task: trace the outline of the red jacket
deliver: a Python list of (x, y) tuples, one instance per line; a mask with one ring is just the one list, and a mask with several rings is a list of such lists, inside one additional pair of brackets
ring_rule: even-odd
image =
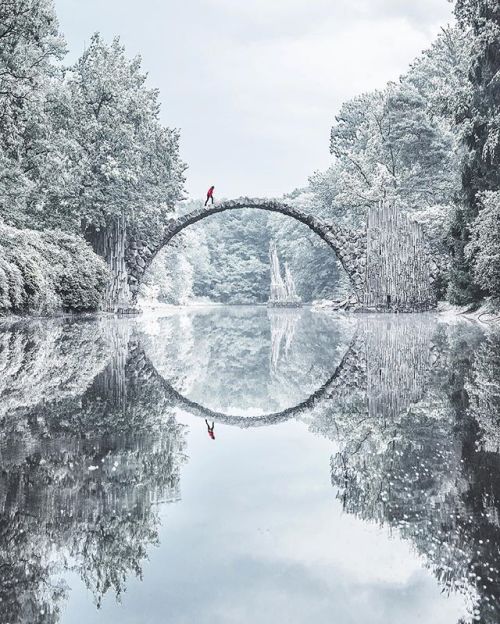
[(209, 188), (207, 192), (207, 197), (211, 197), (213, 194), (213, 192), (215, 187), (213, 186)]

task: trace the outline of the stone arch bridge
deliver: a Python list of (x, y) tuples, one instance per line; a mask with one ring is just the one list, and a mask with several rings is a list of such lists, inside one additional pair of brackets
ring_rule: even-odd
[(382, 203), (369, 210), (366, 225), (358, 230), (349, 230), (336, 223), (318, 218), (282, 201), (266, 199), (245, 198), (214, 203), (168, 221), (164, 230), (151, 240), (141, 240), (127, 235), (123, 226), (121, 242), (113, 252), (103, 254), (111, 266), (113, 282), (110, 287), (107, 308), (112, 311), (126, 311), (136, 305), (139, 288), (145, 273), (160, 250), (185, 228), (212, 215), (226, 211), (248, 208), (280, 213), (306, 225), (330, 246), (350, 279), (353, 294), (360, 305), (369, 308), (399, 311), (422, 311), (434, 307), (436, 298), (433, 286), (437, 269), (429, 252), (421, 226), (403, 215), (392, 204)]
[(262, 427), (278, 424), (299, 416), (326, 402), (339, 399), (345, 395), (350, 395), (354, 388), (361, 383), (361, 379), (367, 377), (362, 354), (362, 344), (355, 333), (341, 359), (327, 380), (308, 397), (296, 405), (284, 409), (278, 412), (270, 413), (257, 416), (244, 416), (219, 412), (202, 405), (186, 397), (158, 372), (139, 341), (129, 346), (129, 354), (126, 366), (128, 374), (132, 371), (135, 377), (147, 380), (146, 389), (156, 386), (155, 395), (164, 397), (170, 407), (176, 406), (196, 417), (207, 419), (216, 423), (245, 428)]

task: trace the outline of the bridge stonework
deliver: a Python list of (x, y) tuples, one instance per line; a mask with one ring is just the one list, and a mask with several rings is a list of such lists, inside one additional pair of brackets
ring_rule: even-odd
[(366, 226), (359, 230), (352, 230), (303, 212), (298, 208), (277, 200), (241, 198), (216, 203), (170, 220), (154, 244), (144, 240), (138, 240), (128, 237), (126, 247), (125, 258), (132, 309), (136, 304), (139, 289), (145, 273), (160, 250), (185, 228), (211, 215), (230, 210), (249, 208), (277, 212), (303, 223), (318, 235), (332, 248), (350, 280), (353, 293), (360, 307), (366, 309), (400, 311), (421, 311), (431, 309), (435, 305), (433, 264), (425, 242), (425, 236), (420, 226), (397, 211), (393, 205), (384, 203), (369, 210)]

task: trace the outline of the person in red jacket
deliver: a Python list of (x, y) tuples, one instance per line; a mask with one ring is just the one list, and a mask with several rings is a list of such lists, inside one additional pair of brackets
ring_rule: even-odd
[(208, 434), (211, 439), (215, 440), (214, 427), (214, 423), (213, 421), (211, 427), (206, 419), (205, 418), (205, 422), (207, 426)]
[(213, 193), (215, 188), (213, 185), (208, 189), (205, 205), (206, 207), (209, 201), (210, 199), (213, 205), (214, 202)]

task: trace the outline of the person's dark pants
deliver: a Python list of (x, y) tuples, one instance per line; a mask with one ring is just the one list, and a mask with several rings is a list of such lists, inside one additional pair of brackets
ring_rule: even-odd
[(205, 204), (206, 207), (210, 199), (213, 205), (214, 201), (213, 195), (207, 195), (207, 198)]

